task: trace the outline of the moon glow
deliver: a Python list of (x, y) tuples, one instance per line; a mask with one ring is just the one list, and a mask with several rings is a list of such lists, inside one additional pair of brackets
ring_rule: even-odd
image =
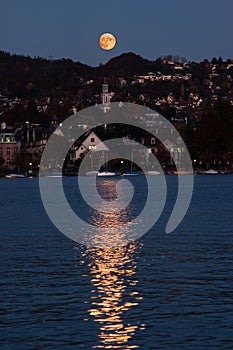
[(99, 39), (99, 46), (104, 50), (110, 50), (114, 48), (116, 44), (116, 39), (114, 35), (110, 33), (105, 33), (101, 35)]

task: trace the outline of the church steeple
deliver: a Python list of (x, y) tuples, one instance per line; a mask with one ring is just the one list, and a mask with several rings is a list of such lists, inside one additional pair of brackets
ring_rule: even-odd
[(105, 77), (104, 82), (102, 85), (102, 88), (101, 101), (104, 106), (108, 106), (110, 103), (111, 97), (111, 93), (109, 93), (108, 89), (108, 85), (107, 80)]

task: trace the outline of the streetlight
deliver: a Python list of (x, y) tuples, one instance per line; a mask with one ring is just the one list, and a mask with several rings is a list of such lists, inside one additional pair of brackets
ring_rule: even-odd
[(121, 165), (120, 170), (122, 176), (123, 173), (123, 167), (124, 161), (122, 160), (120, 161)]

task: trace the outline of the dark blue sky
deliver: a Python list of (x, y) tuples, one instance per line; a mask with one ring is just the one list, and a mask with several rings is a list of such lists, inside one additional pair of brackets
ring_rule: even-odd
[[(91, 65), (96, 65), (122, 53), (131, 51), (149, 59), (154, 59), (159, 56), (170, 54), (184, 56), (189, 60), (194, 60), (198, 61), (215, 56), (225, 58), (233, 58), (233, 0), (107, 0), (0, 0), (0, 49), (13, 53), (37, 56), (60, 58), (65, 57)], [(108, 31), (114, 33), (118, 40), (117, 45), (112, 51), (106, 52), (100, 49), (98, 45), (99, 35)]]

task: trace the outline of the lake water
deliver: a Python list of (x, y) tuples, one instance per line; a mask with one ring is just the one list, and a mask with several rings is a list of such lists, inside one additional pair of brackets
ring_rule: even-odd
[[(164, 230), (177, 194), (177, 176), (167, 176), (168, 190), (167, 203), (162, 215), (157, 224), (139, 240), (124, 247), (102, 250), (95, 248), (87, 248), (70, 240), (59, 232), (52, 224), (45, 213), (39, 194), (38, 179), (0, 179), (1, 219), (0, 223), (1, 245), (0, 263), (1, 281), (0, 293), (1, 303), (0, 346), (1, 350), (55, 349), (137, 349), (148, 350), (163, 349), (172, 350), (233, 349), (233, 241), (233, 175), (204, 176), (196, 175), (192, 202), (186, 217), (176, 230), (170, 234), (165, 234)], [(64, 185), (74, 207), (78, 204), (75, 178), (65, 178)], [(133, 177), (132, 182), (139, 191), (133, 202), (140, 208), (146, 192), (141, 184), (143, 177)], [(103, 179), (97, 181), (117, 181), (117, 179)]]

